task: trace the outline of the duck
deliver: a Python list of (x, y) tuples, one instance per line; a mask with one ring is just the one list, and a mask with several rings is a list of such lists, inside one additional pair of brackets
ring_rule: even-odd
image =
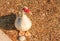
[(18, 12), (17, 16), (16, 14), (15, 26), (17, 29), (18, 31), (19, 29), (19, 36), (31, 36), (31, 34), (28, 30), (30, 29), (32, 25), (32, 21), (30, 19), (26, 14), (28, 14), (32, 15), (32, 13), (28, 7), (26, 6), (23, 7), (21, 12)]

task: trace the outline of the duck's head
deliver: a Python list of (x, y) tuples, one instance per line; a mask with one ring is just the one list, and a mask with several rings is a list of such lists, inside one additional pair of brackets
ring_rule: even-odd
[(32, 13), (28, 7), (24, 6), (23, 10), (22, 8), (23, 12), (33, 15), (32, 14)]

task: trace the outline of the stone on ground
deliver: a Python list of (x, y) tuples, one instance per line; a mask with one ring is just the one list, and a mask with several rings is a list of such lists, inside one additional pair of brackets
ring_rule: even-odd
[(0, 31), (0, 41), (12, 41), (1, 29)]

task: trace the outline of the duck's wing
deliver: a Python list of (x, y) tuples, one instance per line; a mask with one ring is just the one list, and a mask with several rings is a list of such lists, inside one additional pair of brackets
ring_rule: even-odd
[(22, 18), (18, 18), (17, 21), (18, 24), (20, 24)]
[(15, 27), (19, 30), (20, 30), (21, 24), (21, 20), (22, 18), (21, 17), (17, 17), (15, 21)]

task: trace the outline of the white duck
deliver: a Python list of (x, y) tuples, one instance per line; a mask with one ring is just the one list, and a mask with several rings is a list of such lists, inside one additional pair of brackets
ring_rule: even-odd
[(27, 31), (31, 28), (32, 24), (31, 20), (27, 17), (26, 13), (32, 14), (30, 10), (25, 6), (22, 10), (22, 12), (19, 12), (16, 18), (15, 23), (15, 27), (18, 28), (16, 29), (20, 31), (19, 35), (22, 36), (22, 35), (29, 36), (31, 34)]

